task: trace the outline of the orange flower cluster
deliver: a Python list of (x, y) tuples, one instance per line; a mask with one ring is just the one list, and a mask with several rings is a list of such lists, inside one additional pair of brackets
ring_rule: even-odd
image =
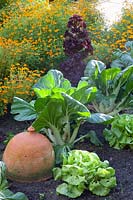
[(38, 79), (44, 71), (39, 72), (41, 71), (35, 70), (33, 71), (28, 69), (26, 63), (22, 68), (19, 64), (13, 65), (12, 65), (10, 70), (10, 74), (9, 76), (4, 78), (4, 80), (0, 82), (0, 115), (1, 115), (7, 112), (7, 105), (10, 103), (12, 103), (13, 97), (16, 96), (20, 97), (26, 100), (31, 100), (34, 94), (32, 90), (31, 89), (34, 83), (37, 82)]
[(14, 65), (17, 61), (21, 64), (26, 63), (30, 69), (36, 69), (34, 68), (40, 69), (47, 68), (47, 69), (55, 67), (58, 68), (59, 64), (62, 60), (64, 56), (63, 48), (62, 46), (63, 40), (63, 36), (66, 29), (66, 25), (69, 19), (73, 14), (77, 14), (82, 16), (87, 23), (91, 38), (95, 40), (99, 37), (101, 28), (103, 24), (98, 20), (99, 12), (95, 7), (95, 1), (93, 4), (86, 0), (80, 0), (76, 2), (72, 1), (64, 0), (56, 0), (50, 3), (48, 0), (37, 1), (35, 0), (26, 0), (24, 1), (20, 0), (16, 0), (15, 3), (12, 0), (9, 8), (7, 5), (6, 9), (2, 10), (0, 14), (3, 21), (0, 28), (0, 33), (1, 41), (3, 49), (9, 50), (8, 52), (10, 56), (10, 48), (6, 48), (13, 42), (12, 48), (14, 51), (13, 55), (11, 55), (12, 59), (10, 60), (14, 60)]
[(113, 50), (117, 48), (124, 49), (125, 42), (130, 41), (128, 40), (133, 40), (133, 5), (131, 4), (127, 4), (125, 8), (124, 7), (123, 12), (121, 20), (117, 22), (117, 23), (113, 25), (109, 33), (110, 34), (107, 41), (110, 46), (111, 44), (111, 46)]

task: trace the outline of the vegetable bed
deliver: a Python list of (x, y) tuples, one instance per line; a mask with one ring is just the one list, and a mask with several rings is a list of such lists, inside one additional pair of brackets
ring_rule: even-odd
[[(103, 144), (103, 146), (96, 146), (90, 143), (88, 139), (79, 143), (74, 147), (77, 149), (86, 150), (92, 152), (96, 152), (102, 161), (107, 160), (109, 161), (111, 167), (112, 167), (116, 170), (117, 186), (113, 189), (111, 191), (108, 196), (104, 197), (99, 197), (95, 195), (94, 195), (90, 192), (88, 190), (84, 192), (83, 193), (77, 200), (125, 200), (132, 200), (133, 198), (133, 167), (132, 150), (128, 149), (118, 150), (111, 148), (105, 140), (102, 134), (104, 127), (103, 125), (94, 125), (86, 123), (82, 125), (79, 132), (82, 134), (88, 132), (90, 131), (88, 130), (95, 130), (97, 133), (97, 135), (100, 140)], [(51, 180), (41, 182), (33, 183), (28, 184), (9, 181), (10, 185), (10, 188), (14, 193), (19, 191), (20, 192), (24, 192), (30, 200), (50, 200), (48, 199), (55, 200), (66, 200), (69, 198), (62, 196), (58, 196), (56, 193), (56, 187), (61, 183), (63, 182), (59, 181), (54, 181), (54, 179), (49, 179)], [(30, 125), (26, 122), (19, 122), (15, 121), (11, 115), (6, 115), (8, 116), (1, 117), (0, 120), (0, 148), (1, 156), (5, 146), (4, 146), (2, 142), (6, 137), (6, 134), (10, 132), (14, 133), (14, 134), (22, 131), (28, 127)]]

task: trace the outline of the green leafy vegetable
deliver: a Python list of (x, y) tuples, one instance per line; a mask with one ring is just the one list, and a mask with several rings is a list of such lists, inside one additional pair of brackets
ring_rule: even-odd
[(1, 191), (8, 188), (8, 183), (5, 177), (6, 169), (5, 165), (1, 160), (0, 163), (0, 191)]
[(14, 137), (14, 134), (11, 132), (7, 132), (6, 136), (7, 134), (5, 141), (4, 139), (3, 144), (7, 145), (10, 140)]
[[(37, 99), (29, 103), (14, 96), (14, 101), (11, 107), (11, 113), (15, 115), (15, 119), (19, 121), (30, 120), (36, 119), (32, 124), (36, 131), (42, 130), (52, 142), (56, 146), (60, 145), (63, 149), (68, 147), (72, 147), (77, 136), (80, 125), (86, 121), (94, 123), (102, 123), (111, 119), (112, 117), (101, 113), (95, 114), (91, 114), (86, 105), (94, 96), (97, 90), (96, 87), (87, 87), (89, 86), (87, 81), (80, 81), (77, 87), (72, 87), (69, 81), (63, 77), (63, 75), (60, 71), (56, 70), (50, 70), (47, 74), (40, 79), (33, 87), (35, 92), (37, 96)], [(54, 149), (59, 149), (58, 147)]]
[(14, 102), (12, 106), (12, 110), (11, 112), (12, 114), (16, 114), (19, 113), (19, 115), (17, 115), (13, 118), (16, 119), (18, 121), (32, 120), (36, 118), (36, 112), (34, 108), (34, 103), (33, 101), (29, 103), (28, 103), (24, 100), (17, 97), (15, 97), (14, 100)]
[(133, 149), (133, 115), (131, 114), (121, 114), (123, 115), (116, 116), (111, 124), (111, 129), (105, 129), (103, 133), (104, 133), (105, 138), (109, 143), (111, 147), (113, 147), (117, 149), (122, 149), (126, 147)]
[(115, 50), (113, 54), (115, 58), (111, 64), (111, 67), (119, 67), (123, 69), (127, 67), (128, 66), (133, 65), (133, 41), (129, 41), (125, 43), (125, 45), (126, 51), (122, 51), (119, 49), (116, 50), (116, 52)]
[(95, 131), (92, 130), (90, 131), (86, 134), (85, 135), (81, 135), (79, 138), (74, 141), (74, 144), (81, 140), (82, 141), (85, 139), (89, 139), (91, 143), (96, 145), (97, 146), (102, 146), (102, 144), (100, 140), (98, 138)]
[(96, 145), (97, 146), (102, 146), (102, 144), (100, 140), (98, 138), (95, 131), (91, 130), (90, 132), (89, 130), (88, 137), (90, 138), (90, 142)]
[(8, 183), (6, 177), (6, 167), (4, 163), (5, 162), (0, 161), (0, 200), (27, 200), (29, 199), (25, 196), (26, 195), (20, 192), (15, 193), (17, 194), (13, 194), (13, 192), (11, 192), (8, 188)]
[(111, 167), (109, 167), (109, 162), (107, 161), (102, 162), (96, 153), (80, 150), (72, 150), (71, 152), (70, 150), (68, 157), (64, 156), (62, 168), (57, 167), (53, 169), (53, 172), (55, 180), (61, 180), (65, 182), (58, 186), (56, 190), (57, 194), (61, 194), (67, 196), (71, 198), (75, 198), (81, 195), (85, 189), (89, 189), (92, 193), (101, 196), (105, 196), (109, 193), (112, 188), (116, 186), (115, 170)]
[(132, 105), (132, 101), (133, 83), (133, 65), (127, 67), (123, 70), (117, 67), (117, 68), (104, 69), (104, 63), (100, 65), (102, 66), (99, 71), (99, 66), (99, 61), (95, 62), (90, 61), (88, 64), (89, 67), (86, 67), (85, 74), (84, 72), (85, 77), (82, 77), (82, 80), (88, 80), (89, 87), (90, 86), (92, 86), (97, 87), (97, 91), (94, 99), (92, 99), (89, 105), (89, 108), (92, 108), (95, 112), (100, 113), (108, 114), (114, 116), (120, 112), (120, 111), (127, 110), (131, 109)]

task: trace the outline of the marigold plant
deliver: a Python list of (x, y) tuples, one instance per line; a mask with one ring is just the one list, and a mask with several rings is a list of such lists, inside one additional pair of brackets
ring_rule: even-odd
[[(24, 0), (26, 1), (19, 0), (11, 1), (10, 6), (8, 6), (0, 12), (1, 23), (0, 32), (2, 50), (6, 49), (10, 56), (10, 43), (13, 43), (12, 49), (14, 50), (11, 56), (12, 57), (11, 62), (6, 65), (5, 63), (1, 65), (1, 68), (10, 68), (11, 64), (20, 63), (21, 66), (24, 63), (26, 63), (30, 69), (38, 69), (58, 67), (64, 56), (63, 47), (63, 36), (66, 28), (66, 24), (68, 20), (73, 14), (77, 14), (83, 17), (83, 18), (87, 23), (87, 28), (90, 33), (90, 36), (96, 40), (100, 37), (100, 31), (103, 27), (103, 23), (102, 18), (98, 17), (100, 16), (99, 11), (96, 10), (96, 1), (93, 3), (86, 0), (72, 1), (64, 0), (60, 0), (52, 1), (50, 4), (48, 0), (37, 1), (33, 0)], [(9, 62), (7, 57), (4, 62)], [(14, 62), (12, 63), (12, 59)]]
[(107, 43), (111, 46), (113, 50), (117, 48), (124, 49), (125, 47), (125, 42), (130, 41), (128, 40), (133, 40), (133, 4), (128, 3), (123, 9), (122, 17), (121, 18), (118, 22), (113, 25), (111, 29), (110, 29), (106, 38), (107, 39)]
[(0, 82), (0, 115), (2, 115), (7, 112), (7, 108), (8, 104), (12, 103), (12, 100), (15, 95), (16, 95), (27, 100), (31, 100), (32, 99), (34, 94), (31, 90), (32, 86), (38, 79), (44, 71), (39, 72), (38, 70), (33, 70), (33, 71), (28, 69), (26, 64), (22, 65), (24, 66), (22, 68), (18, 62), (17, 65), (12, 65), (9, 76), (4, 78), (3, 81)]

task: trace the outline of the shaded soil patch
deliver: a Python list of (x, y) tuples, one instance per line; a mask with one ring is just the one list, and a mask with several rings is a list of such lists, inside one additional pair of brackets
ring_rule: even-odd
[[(76, 145), (75, 148), (85, 150), (96, 152), (101, 159), (103, 162), (103, 160), (107, 160), (110, 162), (110, 166), (114, 167), (116, 171), (117, 183), (117, 187), (113, 189), (107, 197), (99, 197), (95, 195), (91, 195), (93, 194), (88, 191), (85, 191), (81, 197), (77, 198), (77, 200), (132, 200), (133, 198), (133, 153), (131, 150), (127, 149), (121, 150), (120, 151), (109, 147), (108, 143), (103, 139), (102, 132), (105, 126), (99, 125), (94, 125), (85, 123), (80, 129), (80, 134), (82, 134), (86, 133), (90, 130), (95, 130), (97, 133), (97, 135), (101, 141), (102, 141), (103, 145), (102, 147), (98, 147), (92, 144), (88, 141), (84, 141)], [(18, 192), (19, 191), (23, 192), (28, 196), (29, 200), (40, 200), (39, 195), (43, 193), (45, 198), (43, 199), (46, 200), (66, 200), (69, 198), (62, 196), (60, 196), (56, 195), (56, 188), (60, 182), (59, 181), (55, 181), (51, 178), (50, 180), (42, 182), (32, 183), (29, 184), (25, 183), (21, 183), (10, 181), (9, 180), (10, 185), (10, 189), (14, 192)], [(5, 116), (0, 118), (0, 147), (1, 157), (3, 151), (5, 147), (5, 145), (3, 145), (3, 141), (6, 137), (7, 133), (11, 132), (15, 134), (21, 132), (26, 129), (29, 125), (29, 123), (25, 122), (19, 122), (15, 121), (11, 115), (7, 115)]]

